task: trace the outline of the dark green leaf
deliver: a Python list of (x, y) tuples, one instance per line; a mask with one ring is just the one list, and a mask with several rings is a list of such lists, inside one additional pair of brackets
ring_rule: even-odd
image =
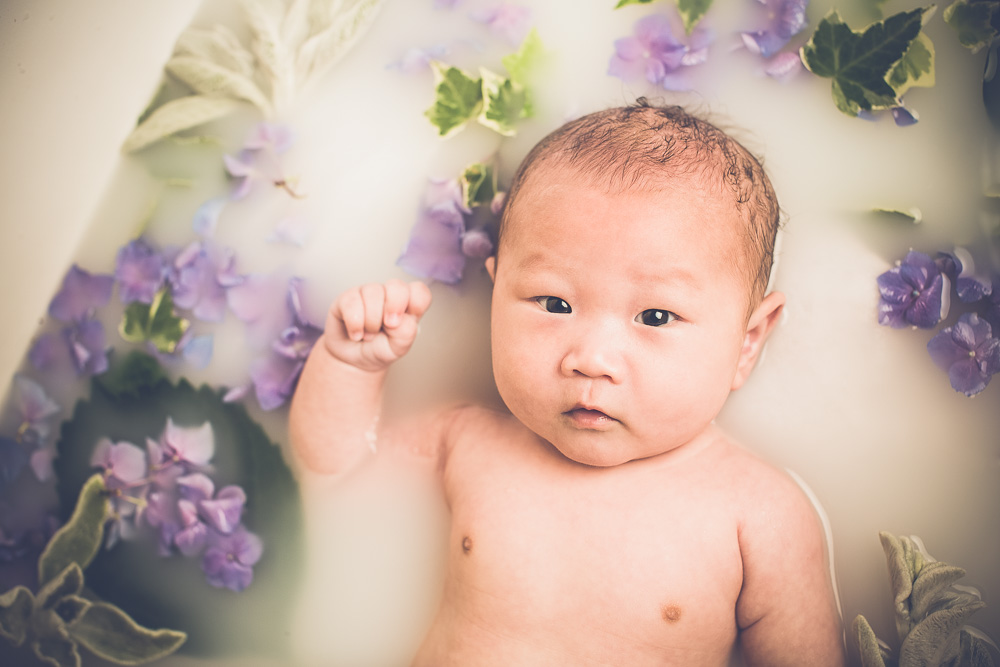
[(97, 383), (109, 394), (116, 398), (138, 397), (143, 393), (154, 388), (159, 384), (168, 382), (167, 377), (158, 361), (148, 354), (133, 350), (126, 358), (119, 363), (115, 364), (106, 372), (94, 378)]
[(482, 105), (482, 79), (471, 77), (460, 69), (433, 61), (432, 68), (435, 78), (435, 102), (425, 113), (433, 125), (438, 128), (440, 136), (447, 137), (460, 130), (466, 123), (477, 115)]
[(872, 214), (877, 217), (888, 221), (908, 223), (914, 225), (922, 223), (922, 211), (916, 207), (912, 207), (907, 209), (900, 208), (896, 209), (886, 208), (876, 208), (871, 210)]
[(151, 304), (136, 302), (130, 303), (126, 308), (118, 330), (124, 340), (135, 343), (151, 342), (160, 352), (173, 353), (184, 332), (188, 329), (190, 322), (174, 314), (172, 299), (168, 288), (163, 288), (155, 296)]
[(17, 647), (25, 641), (29, 620), (34, 604), (34, 597), (30, 590), (22, 586), (17, 586), (0, 595), (0, 635), (10, 641)]
[(945, 9), (943, 16), (945, 22), (958, 32), (960, 43), (974, 52), (989, 44), (998, 33), (992, 23), (993, 19), (1000, 11), (1000, 2), (988, 1), (969, 2), (968, 0), (958, 0)]
[(163, 657), (176, 651), (187, 639), (184, 633), (165, 629), (151, 630), (138, 624), (127, 614), (116, 606), (103, 602), (92, 603), (77, 621), (68, 627), (69, 634), (78, 643), (99, 657), (124, 665), (136, 665)]
[(694, 28), (711, 6), (713, 0), (678, 0), (678, 9), (683, 21), (686, 33), (690, 35)]
[(496, 175), (492, 166), (484, 163), (476, 163), (466, 167), (460, 179), (463, 193), (463, 201), (466, 207), (471, 208), (478, 205), (491, 203), (496, 192)]
[(645, 4), (649, 4), (656, 0), (620, 0), (614, 8), (617, 9), (629, 5), (638, 4), (640, 5)]
[(820, 23), (809, 42), (801, 50), (802, 60), (810, 71), (820, 76), (832, 79), (832, 92), (837, 107), (846, 114), (856, 116), (859, 111), (890, 108), (899, 104), (896, 93), (886, 80), (891, 70), (907, 51), (920, 32), (926, 9), (918, 9), (900, 13), (879, 22), (874, 23), (858, 34), (842, 22), (836, 10), (831, 11)]
[(76, 506), (70, 518), (50, 539), (39, 559), (39, 582), (43, 585), (62, 573), (72, 564), (76, 562), (80, 569), (85, 569), (99, 550), (103, 535), (103, 529), (106, 518), (108, 502), (103, 479), (98, 473), (89, 478), (80, 491)]
[(526, 99), (524, 88), (509, 78), (504, 78), (482, 67), (482, 88), (483, 106), (477, 121), (504, 136), (513, 136), (516, 132), (516, 122), (526, 116), (525, 103)]
[(83, 587), (84, 578), (80, 565), (76, 562), (70, 562), (60, 573), (41, 587), (36, 598), (36, 608), (45, 609), (52, 609), (63, 597), (79, 594)]

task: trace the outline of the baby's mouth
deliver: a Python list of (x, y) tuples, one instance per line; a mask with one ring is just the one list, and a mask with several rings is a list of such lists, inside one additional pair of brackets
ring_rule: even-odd
[(563, 413), (569, 420), (572, 424), (578, 428), (589, 430), (604, 430), (614, 424), (617, 420), (599, 409), (588, 407), (582, 405), (578, 405), (573, 408)]

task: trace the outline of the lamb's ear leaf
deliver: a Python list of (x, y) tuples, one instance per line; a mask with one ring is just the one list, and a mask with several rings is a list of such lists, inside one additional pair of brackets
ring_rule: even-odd
[(229, 114), (243, 103), (233, 99), (200, 95), (190, 95), (169, 101), (156, 109), (136, 127), (126, 139), (122, 147), (122, 152), (129, 153), (137, 151), (177, 132), (203, 124)]
[(910, 630), (909, 600), (915, 575), (913, 571), (913, 562), (907, 556), (906, 542), (883, 530), (879, 535), (886, 559), (893, 596), (897, 629), (897, 633), (901, 640)]
[(966, 574), (964, 569), (938, 561), (923, 566), (913, 583), (910, 601), (911, 616), (915, 621), (923, 618), (935, 603), (940, 601), (942, 593)]
[(863, 667), (886, 667), (882, 656), (882, 652), (875, 634), (867, 620), (863, 616), (859, 615), (854, 619), (852, 626), (852, 630), (858, 645), (859, 652)]
[(28, 625), (34, 604), (34, 597), (30, 590), (23, 586), (17, 586), (0, 595), (0, 636), (7, 639), (16, 646), (20, 646), (26, 638)]
[(36, 609), (53, 609), (58, 602), (66, 596), (77, 595), (82, 591), (84, 579), (80, 565), (76, 562), (70, 562), (61, 572), (41, 587), (36, 598)]
[(272, 112), (270, 103), (251, 78), (225, 68), (215, 63), (204, 60), (194, 56), (178, 55), (171, 58), (165, 65), (166, 70), (172, 75), (186, 84), (198, 94), (209, 96), (244, 100), (257, 106), (266, 117)]
[(93, 602), (78, 619), (67, 627), (71, 638), (99, 657), (122, 665), (136, 665), (164, 657), (174, 652), (183, 644), (187, 637), (185, 633), (167, 629), (152, 630), (139, 625), (126, 613), (114, 605), (104, 602)]
[(911, 665), (920, 667), (938, 665), (958, 656), (960, 648), (959, 634), (962, 627), (975, 612), (987, 605), (981, 601), (974, 601), (964, 605), (942, 609), (929, 614), (921, 621), (915, 625), (901, 644), (899, 657), (901, 665)]
[(55, 533), (46, 546), (39, 559), (39, 582), (43, 586), (66, 570), (70, 564), (76, 563), (81, 570), (87, 567), (99, 550), (103, 536), (103, 529), (107, 514), (108, 501), (105, 484), (101, 475), (95, 474), (86, 481), (81, 489), (75, 508), (69, 520)]
[(81, 667), (81, 659), (75, 643), (70, 639), (61, 635), (41, 637), (32, 643), (32, 647), (39, 660), (54, 667)]

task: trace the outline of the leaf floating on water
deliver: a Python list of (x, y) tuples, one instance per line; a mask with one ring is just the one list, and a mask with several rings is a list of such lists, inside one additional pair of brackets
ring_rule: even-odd
[(922, 210), (916, 207), (904, 208), (884, 208), (878, 207), (871, 210), (873, 215), (883, 219), (898, 222), (904, 222), (916, 225), (922, 223)]
[(187, 637), (185, 633), (167, 629), (151, 630), (140, 625), (121, 609), (107, 602), (95, 602), (88, 607), (80, 619), (68, 626), (70, 637), (99, 657), (122, 665), (136, 665), (161, 658), (174, 652), (185, 642)]
[(271, 114), (271, 105), (254, 82), (249, 78), (218, 65), (192, 56), (175, 56), (168, 61), (165, 67), (169, 73), (189, 86), (197, 93), (208, 96), (233, 98), (249, 102), (257, 106), (266, 116)]
[[(321, 76), (351, 49), (372, 24), (385, 0), (358, 0), (349, 8), (333, 15), (329, 20), (329, 24), (321, 30), (310, 35), (302, 44), (297, 53), (296, 68), (300, 80), (304, 81), (310, 78)], [(315, 18), (310, 26), (310, 31), (316, 30)]]
[(859, 33), (844, 24), (836, 10), (832, 10), (820, 23), (809, 42), (800, 51), (802, 60), (808, 69), (819, 76), (832, 79), (832, 93), (836, 106), (846, 115), (857, 116), (859, 111), (887, 109), (899, 105), (898, 95), (886, 78), (920, 34), (923, 20), (934, 7), (898, 13), (884, 20), (872, 24)]
[(252, 79), (254, 71), (254, 56), (242, 45), (237, 37), (224, 25), (217, 25), (209, 30), (190, 28), (181, 33), (175, 45), (174, 55), (189, 55), (214, 64)]
[(902, 58), (891, 71), (887, 80), (896, 92), (898, 97), (902, 97), (911, 87), (933, 87), (935, 83), (935, 52), (932, 40), (922, 31), (912, 43)]
[(243, 0), (241, 3), (249, 23), (253, 35), (252, 50), (263, 73), (270, 83), (272, 103), (280, 107), (279, 99), (282, 86), (291, 86), (295, 83), (290, 80), (290, 74), (286, 55), (283, 51), (278, 23), (272, 14), (257, 0)]
[(970, 2), (966, 0), (958, 0), (945, 9), (943, 16), (945, 22), (957, 31), (960, 43), (974, 53), (990, 43), (998, 34), (993, 24), (994, 17), (1000, 14), (1000, 2), (988, 0), (974, 0)]
[(524, 88), (509, 78), (505, 78), (484, 68), (481, 68), (482, 94), (483, 104), (479, 115), (477, 119), (479, 123), (505, 136), (512, 136), (516, 134), (516, 122), (527, 115), (525, 106), (526, 98)]
[(864, 616), (857, 615), (852, 625), (852, 630), (858, 645), (860, 657), (863, 667), (885, 667), (885, 663), (880, 645), (874, 632), (867, 620)]
[(472, 77), (456, 67), (450, 67), (434, 60), (431, 65), (435, 78), (435, 90), (436, 94), (434, 105), (424, 113), (438, 129), (440, 136), (447, 137), (457, 132), (470, 120), (478, 114), (482, 103), (482, 79)]
[(226, 115), (238, 108), (241, 103), (235, 100), (201, 95), (192, 95), (173, 100), (158, 108), (129, 135), (122, 147), (122, 152), (129, 153), (134, 152), (177, 132), (203, 124)]
[(127, 341), (135, 343), (151, 342), (159, 351), (170, 354), (174, 352), (181, 338), (190, 325), (189, 321), (174, 314), (173, 303), (169, 290), (165, 288), (156, 293), (152, 303), (132, 302), (126, 308), (119, 329), (120, 336)]
[(686, 33), (690, 35), (695, 27), (711, 6), (713, 0), (678, 0), (677, 7), (683, 21)]
[(75, 563), (82, 569), (86, 568), (99, 550), (103, 535), (103, 526), (106, 518), (108, 501), (103, 480), (98, 473), (88, 479), (81, 490), (74, 510), (69, 520), (50, 539), (39, 559), (39, 582), (44, 585)]

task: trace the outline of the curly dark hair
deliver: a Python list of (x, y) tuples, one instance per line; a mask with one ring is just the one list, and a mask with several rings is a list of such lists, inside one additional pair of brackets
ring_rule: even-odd
[(640, 97), (634, 104), (595, 112), (568, 122), (545, 137), (528, 153), (515, 173), (508, 191), (498, 235), (498, 250), (503, 237), (503, 229), (520, 191), (529, 176), (544, 166), (567, 166), (606, 182), (611, 190), (653, 189), (666, 180), (692, 175), (707, 178), (734, 193), (734, 203), (744, 220), (744, 265), (752, 309), (765, 294), (772, 268), (775, 242), (780, 223), (780, 212), (776, 194), (759, 160), (737, 141), (713, 124), (692, 114), (678, 106), (657, 106)]

